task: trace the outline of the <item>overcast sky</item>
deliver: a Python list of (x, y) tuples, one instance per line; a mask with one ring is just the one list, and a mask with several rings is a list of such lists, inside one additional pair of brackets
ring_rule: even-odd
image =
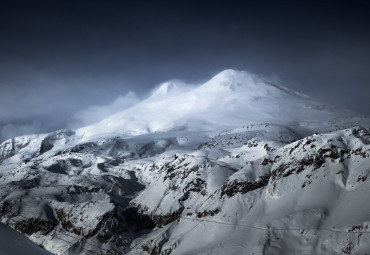
[(364, 113), (370, 114), (370, 18), (368, 1), (158, 1), (100, 1), (56, 0), (32, 1), (6, 0), (0, 2), (0, 141), (12, 136), (78, 126), (93, 121), (97, 121), (105, 115), (125, 108), (143, 98), (159, 83), (175, 78), (192, 83), (197, 83), (208, 79), (218, 72), (229, 67), (261, 75), (281, 85), (286, 86), (325, 102)]

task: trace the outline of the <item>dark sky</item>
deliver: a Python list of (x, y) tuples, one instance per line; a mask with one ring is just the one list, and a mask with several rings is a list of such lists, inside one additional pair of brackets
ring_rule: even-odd
[(186, 1), (121, 1), (103, 0), (99, 1), (55, 0), (34, 1), (2, 0), (0, 7), (0, 141), (11, 136), (35, 132), (44, 132), (76, 125), (77, 111), (88, 115), (102, 107), (108, 112), (113, 111), (125, 103), (127, 92), (132, 91), (141, 98), (161, 82), (175, 78), (190, 82), (204, 81), (223, 69), (230, 68), (249, 71), (328, 103), (370, 114), (370, 10), (368, 1)]

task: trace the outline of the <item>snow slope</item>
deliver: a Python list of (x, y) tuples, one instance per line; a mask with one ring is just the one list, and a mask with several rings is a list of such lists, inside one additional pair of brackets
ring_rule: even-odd
[(25, 234), (33, 241), (55, 254), (285, 254), (365, 254), (370, 248), (369, 220), (370, 208), (366, 203), (370, 188), (370, 119), (348, 111), (326, 106), (296, 92), (270, 83), (244, 72), (226, 70), (200, 86), (188, 87), (176, 82), (169, 82), (162, 85), (147, 99), (94, 125), (76, 130), (59, 130), (51, 133), (13, 138), (0, 144), (0, 221)]
[[(331, 133), (311, 136), (279, 148), (254, 161), (248, 161), (243, 167), (236, 171), (229, 166), (219, 166), (219, 162), (189, 155), (180, 156), (168, 164), (157, 165), (147, 170), (155, 172), (147, 188), (133, 200), (136, 206), (141, 206), (146, 213), (154, 215), (175, 215), (177, 219), (135, 242), (139, 245), (130, 254), (144, 254), (148, 253), (173, 254), (365, 254), (370, 248), (370, 237), (368, 229), (370, 208), (366, 203), (370, 188), (368, 180), (370, 169), (370, 130), (355, 128)], [(215, 182), (212, 174), (218, 174)]]
[(94, 125), (77, 130), (77, 134), (86, 138), (95, 136), (104, 133), (111, 133), (135, 135), (161, 131), (167, 131), (177, 127), (185, 127), (191, 130), (203, 130), (229, 128), (242, 126), (248, 124), (272, 123), (292, 126), (301, 129), (312, 131), (327, 131), (340, 126), (344, 119), (355, 115), (351, 112), (333, 108), (317, 102), (303, 95), (285, 88), (264, 81), (257, 76), (242, 71), (226, 70), (217, 75), (207, 82), (199, 86), (187, 88), (183, 84), (169, 83), (164, 83), (148, 98), (128, 109), (109, 117)]

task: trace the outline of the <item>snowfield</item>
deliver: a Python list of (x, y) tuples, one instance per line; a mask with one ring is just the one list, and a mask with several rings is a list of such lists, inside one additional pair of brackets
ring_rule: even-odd
[(76, 130), (61, 130), (46, 134), (19, 137), (7, 140), (0, 145), (0, 221), (26, 235), (29, 239), (55, 254), (305, 254), (366, 254), (370, 249), (370, 205), (366, 202), (370, 191), (370, 119), (359, 114), (325, 105), (289, 89), (272, 84), (245, 72), (225, 70), (204, 84), (189, 87), (177, 82), (164, 83), (145, 100), (96, 124)]

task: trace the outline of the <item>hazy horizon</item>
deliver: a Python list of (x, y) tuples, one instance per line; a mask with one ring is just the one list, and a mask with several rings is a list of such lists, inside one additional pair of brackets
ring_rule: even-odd
[(370, 109), (367, 97), (370, 93), (370, 78), (368, 73), (370, 49), (370, 38), (369, 4), (365, 2), (331, 1), (324, 2), (264, 1), (258, 2), (224, 1), (211, 1), (175, 3), (165, 1), (155, 2), (126, 3), (118, 1), (4, 1), (0, 13), (1, 26), (0, 55), (0, 142), (9, 137), (32, 133), (49, 132), (53, 130), (81, 125), (101, 119), (143, 99), (160, 83), (177, 78), (191, 84), (199, 84), (221, 71), (230, 68), (254, 73), (280, 85), (293, 89), (328, 104), (366, 114), (370, 114)]

